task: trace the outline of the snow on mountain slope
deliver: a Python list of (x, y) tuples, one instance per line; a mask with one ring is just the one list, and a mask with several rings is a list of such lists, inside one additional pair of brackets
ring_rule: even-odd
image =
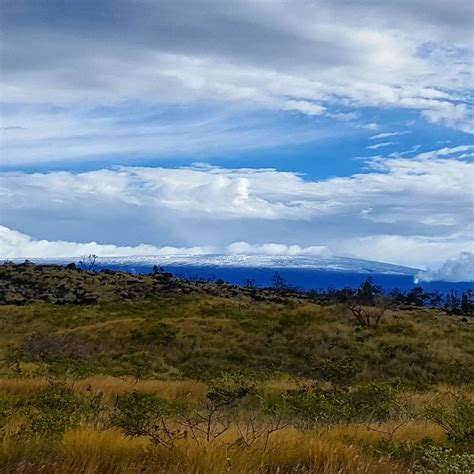
[[(345, 257), (281, 256), (257, 255), (178, 255), (156, 256), (148, 256), (118, 257), (108, 257), (98, 258), (99, 266), (117, 265), (122, 266), (146, 266), (157, 265), (162, 266), (225, 267), (266, 268), (278, 268), (309, 269), (358, 273), (369, 273), (403, 275), (408, 275), (412, 276), (419, 272), (419, 269), (406, 267), (385, 263)], [(39, 263), (61, 263), (78, 262), (79, 258), (37, 259), (32, 258), (32, 261)]]

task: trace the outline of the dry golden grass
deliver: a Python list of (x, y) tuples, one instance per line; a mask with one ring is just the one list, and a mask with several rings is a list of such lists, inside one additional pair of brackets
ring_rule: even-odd
[[(74, 390), (83, 391), (89, 388), (96, 392), (103, 392), (106, 396), (111, 397), (133, 391), (154, 394), (166, 399), (182, 401), (201, 401), (205, 399), (208, 387), (204, 382), (189, 380), (137, 380), (125, 377), (99, 376), (66, 381)], [(452, 404), (457, 397), (474, 399), (474, 391), (469, 387), (452, 387), (444, 385), (431, 386), (430, 391), (422, 392), (403, 392), (400, 399), (405, 399), (417, 408), (421, 408), (433, 402), (445, 404)], [(28, 396), (45, 389), (49, 386), (47, 379), (21, 378), (0, 378), (0, 393), (22, 396)], [(297, 388), (312, 381), (285, 377), (280, 377), (267, 380), (259, 384), (259, 389), (262, 394), (278, 393)]]
[[(336, 473), (370, 473), (379, 474), (408, 472), (408, 466), (377, 454), (366, 447), (373, 447), (397, 426), (396, 421), (366, 426), (354, 423), (322, 427), (319, 431), (304, 432), (288, 427), (271, 434), (267, 446), (260, 440), (245, 448), (236, 444), (239, 434), (235, 426), (230, 429), (220, 438), (209, 443), (189, 437), (178, 441), (172, 449), (152, 445), (146, 438), (128, 438), (117, 428), (99, 430), (83, 423), (79, 428), (66, 432), (60, 441), (54, 443), (45, 441), (18, 443), (8, 434), (15, 431), (14, 418), (8, 427), (7, 436), (0, 448), (0, 474), (14, 472), (29, 474), (40, 472), (52, 473), (123, 474), (127, 473), (188, 474), (218, 474), (229, 472), (254, 474), (299, 473), (329, 474)], [(92, 377), (68, 382), (76, 391), (83, 391), (90, 387), (111, 397), (118, 394), (135, 390), (159, 395), (164, 398), (187, 401), (204, 400), (208, 388), (204, 383), (193, 381), (173, 381), (147, 380), (139, 381), (110, 377)], [(393, 438), (395, 442), (409, 441), (416, 442), (426, 437), (440, 443), (445, 442), (445, 435), (439, 427), (429, 423), (412, 421), (396, 429)], [(49, 386), (47, 380), (19, 379), (2, 379), (0, 383), (0, 391), (27, 397)], [(298, 386), (298, 382), (292, 379), (279, 378), (262, 383), (260, 389), (266, 391), (280, 391)], [(430, 393), (420, 395), (419, 404), (426, 403), (427, 397), (443, 399), (447, 394), (447, 388), (437, 387)]]
[[(410, 422), (398, 428), (393, 435), (394, 443), (430, 438), (441, 445), (447, 442), (442, 429), (421, 420), (426, 407), (433, 403), (445, 406), (455, 403), (457, 395), (468, 396), (474, 392), (456, 373), (468, 379), (472, 365), (472, 326), (437, 312), (420, 309), (388, 312), (377, 331), (356, 327), (351, 316), (340, 306), (320, 306), (296, 301), (283, 305), (266, 302), (250, 302), (244, 298), (174, 297), (170, 299), (82, 307), (41, 305), (0, 309), (0, 373), (11, 377), (0, 379), (0, 394), (16, 409), (46, 398), (35, 396), (50, 386), (45, 374), (55, 374), (55, 382), (63, 380), (77, 393), (71, 406), (77, 408), (80, 419), (42, 437), (41, 431), (21, 433), (22, 422), (27, 427), (28, 408), (10, 417), (0, 447), (0, 473), (96, 473), (219, 474), (228, 472), (256, 474), (285, 473), (405, 473), (417, 462), (408, 455), (398, 462), (384, 457), (382, 440), (397, 427), (398, 420), (367, 427), (354, 421), (339, 425), (321, 424), (317, 430), (305, 432), (289, 427), (271, 434), (266, 450), (261, 439), (247, 448), (236, 444), (239, 435), (235, 425), (215, 442), (191, 439), (177, 440), (173, 449), (152, 445), (146, 438), (126, 438), (115, 419), (117, 395), (137, 391), (205, 410), (208, 386), (202, 382), (225, 372), (243, 374), (249, 382), (264, 374), (275, 378), (258, 383), (258, 396), (276, 404), (287, 391), (315, 381), (328, 391), (337, 383), (348, 383), (344, 376), (330, 377), (313, 361), (330, 361), (337, 370), (345, 370), (347, 360), (353, 358), (357, 374), (347, 389), (357, 391), (359, 384), (400, 380), (399, 398), (408, 413), (416, 413)], [(86, 361), (47, 357), (38, 362), (22, 350), (22, 345), (32, 332), (57, 335), (72, 334), (90, 343), (94, 351)], [(250, 418), (263, 425), (267, 416), (253, 398), (232, 409), (231, 419), (245, 425)], [(175, 336), (170, 342), (153, 344), (134, 336), (134, 330), (147, 337), (155, 324), (166, 325)], [(50, 409), (52, 419), (45, 416), (45, 425), (58, 419), (57, 410)], [(52, 441), (63, 429), (68, 429), (62, 438)], [(426, 380), (437, 381), (426, 390)], [(16, 354), (19, 358), (16, 363), (7, 362)], [(40, 408), (40, 414), (48, 415), (49, 409)], [(86, 374), (91, 376), (78, 379), (74, 374)], [(178, 415), (167, 424), (179, 423)], [(292, 421), (296, 426), (301, 420), (296, 416)], [(143, 378), (135, 380), (132, 374), (140, 374)], [(105, 400), (94, 395), (103, 392)]]
[(103, 392), (104, 394), (113, 396), (127, 392), (135, 391), (154, 394), (166, 399), (171, 399), (181, 401), (199, 401), (205, 399), (208, 389), (207, 385), (201, 382), (189, 380), (183, 381), (151, 380), (142, 380), (136, 381), (129, 378), (123, 378), (105, 377), (101, 378), (95, 377), (91, 377), (75, 382), (74, 386), (79, 390), (83, 390), (90, 387), (95, 391)]
[(65, 458), (82, 458), (94, 462), (105, 458), (112, 459), (116, 462), (123, 460), (138, 459), (148, 452), (150, 446), (148, 441), (144, 438), (138, 438), (134, 439), (128, 438), (118, 429), (112, 429), (100, 431), (85, 428), (66, 432), (58, 449), (58, 453)]
[(118, 337), (128, 335), (131, 330), (138, 329), (145, 318), (122, 318), (120, 319), (115, 319), (93, 324), (83, 325), (76, 327), (63, 329), (56, 332), (58, 334), (78, 334), (91, 335), (95, 337), (102, 337), (104, 333), (109, 337)]
[[(90, 377), (74, 380), (69, 380), (65, 382), (79, 392), (89, 388), (98, 392), (102, 392), (107, 396), (113, 396), (134, 391), (159, 395), (161, 398), (183, 401), (200, 401), (205, 399), (208, 387), (205, 383), (191, 380), (136, 380), (132, 378), (107, 376), (103, 377)], [(48, 387), (48, 379), (18, 378), (0, 378), (0, 393), (26, 396), (44, 390)], [(299, 380), (286, 377), (279, 377), (262, 382), (259, 386), (262, 393), (280, 393), (286, 390), (294, 389), (311, 381)]]
[(151, 446), (144, 438), (133, 439), (127, 438), (118, 430), (95, 431), (85, 428), (67, 432), (57, 446), (47, 454), (37, 447), (31, 451), (32, 455), (13, 446), (9, 446), (8, 466), (13, 472), (30, 473), (38, 472), (63, 473), (86, 473), (91, 474), (108, 473), (209, 474), (221, 474), (227, 472), (255, 474), (300, 472), (319, 474), (350, 473), (370, 473), (379, 474), (407, 472), (406, 468), (392, 461), (382, 458), (376, 459), (362, 452), (354, 443), (349, 444), (341, 437), (346, 432), (336, 430), (330, 433), (304, 433), (288, 428), (273, 434), (265, 451), (259, 443), (245, 449), (234, 446), (226, 442), (235, 439), (236, 431), (229, 431), (224, 439), (218, 442), (200, 444), (191, 439), (181, 441), (172, 449)]
[(13, 395), (27, 396), (47, 388), (48, 384), (47, 380), (43, 379), (4, 379), (0, 378), (0, 393), (12, 394)]
[(375, 444), (383, 438), (385, 433), (391, 433), (393, 430), (393, 441), (398, 442), (409, 441), (416, 442), (428, 437), (437, 442), (441, 442), (445, 441), (445, 434), (440, 427), (431, 423), (411, 421), (404, 425), (400, 426), (400, 423), (392, 421), (378, 424), (373, 423), (366, 426), (360, 424), (336, 425), (325, 431), (326, 439), (335, 440), (335, 441), (343, 439), (349, 440), (353, 443), (360, 445), (367, 444)]
[(456, 400), (462, 399), (474, 401), (474, 388), (468, 385), (457, 387), (453, 387), (442, 384), (431, 387), (429, 391), (422, 392), (408, 391), (402, 393), (399, 397), (400, 400), (405, 401), (412, 405), (416, 411), (422, 411), (427, 406), (432, 404), (439, 405), (450, 406), (456, 403)]
[[(74, 390), (83, 391), (89, 388), (97, 392), (102, 392), (107, 396), (115, 396), (127, 392), (135, 391), (154, 394), (166, 399), (171, 399), (181, 401), (199, 401), (205, 398), (208, 388), (204, 383), (196, 381), (141, 380), (137, 381), (130, 378), (102, 377), (91, 377), (83, 379), (66, 381), (68, 385), (72, 386)], [(15, 379), (0, 379), (0, 393), (4, 393), (21, 396), (28, 396), (38, 392), (44, 390), (48, 387), (48, 381), (45, 379)]]

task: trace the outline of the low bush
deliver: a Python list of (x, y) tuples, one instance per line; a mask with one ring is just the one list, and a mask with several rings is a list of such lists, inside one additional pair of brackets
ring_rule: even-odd
[(349, 419), (352, 413), (351, 408), (348, 402), (347, 394), (344, 390), (338, 389), (323, 389), (317, 386), (303, 386), (295, 390), (288, 390), (282, 399), (286, 410), (290, 417), (296, 419), (298, 426), (304, 429), (310, 429), (321, 423), (332, 424)]
[(458, 445), (467, 444), (474, 445), (474, 401), (462, 397), (458, 397), (454, 404), (450, 406), (442, 405), (432, 405), (427, 408), (425, 413), (428, 419), (439, 425), (445, 432), (449, 440)]
[(397, 390), (391, 384), (385, 383), (370, 383), (357, 386), (347, 394), (347, 402), (351, 408), (351, 416), (353, 419), (378, 422), (397, 417), (400, 413), (400, 405), (397, 400)]
[(154, 395), (135, 392), (125, 394), (117, 398), (116, 408), (111, 420), (112, 424), (122, 429), (127, 436), (134, 437), (147, 437), (153, 444), (171, 448), (176, 439), (184, 435), (183, 431), (176, 429), (172, 429), (167, 419), (173, 411), (169, 402)]
[(40, 439), (44, 438), (53, 439), (60, 439), (66, 430), (75, 427), (79, 423), (81, 416), (81, 410), (80, 403), (69, 386), (62, 383), (55, 382), (51, 382), (47, 390), (30, 399), (26, 405), (20, 407), (19, 414), (23, 417), (16, 434), (17, 438), (33, 438)]
[(417, 474), (436, 474), (440, 473), (445, 474), (472, 474), (474, 471), (474, 454), (465, 453), (459, 454), (450, 448), (435, 446), (429, 446), (424, 451), (419, 464), (416, 470)]

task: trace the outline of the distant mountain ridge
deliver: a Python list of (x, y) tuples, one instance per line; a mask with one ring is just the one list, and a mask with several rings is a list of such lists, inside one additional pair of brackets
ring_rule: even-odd
[[(269, 268), (282, 269), (286, 268), (297, 269), (311, 269), (323, 271), (348, 272), (367, 274), (375, 273), (380, 274), (414, 276), (420, 271), (419, 269), (386, 263), (346, 257), (331, 257), (272, 255), (246, 255), (236, 254), (232, 255), (216, 254), (207, 254), (205, 255), (155, 255), (116, 257), (102, 257), (98, 259), (99, 266), (116, 265), (150, 266), (151, 265), (167, 266), (222, 267), (261, 268)], [(60, 263), (78, 262), (80, 258), (73, 258), (60, 257), (56, 258), (30, 258), (33, 262), (42, 263)], [(14, 259), (18, 262), (23, 259)]]

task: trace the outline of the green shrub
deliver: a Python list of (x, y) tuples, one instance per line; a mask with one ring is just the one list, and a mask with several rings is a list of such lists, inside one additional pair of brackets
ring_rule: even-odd
[(474, 402), (467, 399), (459, 399), (451, 406), (442, 406), (440, 405), (427, 407), (426, 414), (428, 419), (438, 424), (445, 432), (449, 440), (456, 444), (470, 444), (474, 443)]
[(376, 446), (376, 452), (381, 455), (387, 455), (391, 458), (405, 462), (408, 465), (415, 466), (411, 472), (418, 474), (471, 474), (474, 470), (474, 455), (466, 452), (462, 453), (457, 453), (454, 449), (444, 446), (437, 446), (431, 438), (425, 438), (418, 442), (408, 441), (397, 443), (390, 441), (383, 440)]
[(116, 408), (111, 420), (114, 425), (122, 429), (127, 436), (133, 437), (144, 436), (150, 439), (153, 444), (171, 447), (176, 439), (181, 435), (181, 431), (171, 429), (168, 425), (167, 419), (173, 412), (172, 405), (168, 402), (154, 395), (143, 393), (134, 392), (127, 393), (119, 397)]
[(399, 405), (396, 399), (396, 390), (388, 384), (378, 383), (372, 383), (359, 386), (352, 390), (342, 387), (336, 387), (329, 389), (324, 389), (316, 385), (302, 387), (298, 389), (287, 391), (283, 398), (287, 411), (293, 416), (297, 417), (303, 425), (308, 426), (321, 422), (332, 423), (346, 421), (362, 421), (366, 422), (383, 421), (398, 415)]
[(223, 373), (220, 378), (214, 379), (211, 384), (207, 394), (207, 398), (210, 404), (217, 407), (230, 406), (251, 393), (254, 392), (255, 388), (254, 384), (243, 377), (235, 374)]
[(358, 372), (358, 368), (350, 358), (343, 358), (339, 359), (324, 359), (318, 360), (313, 364), (312, 369), (315, 377), (320, 380), (330, 382), (337, 385), (350, 385), (353, 381)]
[[(383, 456), (387, 455), (391, 458), (403, 461), (410, 464), (418, 464), (425, 454), (427, 450), (430, 450), (435, 444), (431, 438), (424, 438), (419, 441), (403, 441), (398, 443), (393, 441), (382, 438), (375, 448), (375, 452)], [(369, 453), (372, 448), (370, 445)]]
[(24, 416), (24, 421), (16, 436), (30, 438), (60, 438), (66, 430), (75, 427), (79, 422), (81, 415), (80, 405), (74, 396), (71, 389), (62, 383), (52, 382), (47, 390), (30, 399), (27, 404), (20, 409), (20, 413)]
[(474, 454), (465, 453), (457, 454), (452, 449), (448, 448), (433, 446), (429, 446), (424, 452), (421, 459), (420, 464), (416, 471), (419, 474), (472, 474), (474, 471)]
[(351, 408), (352, 416), (357, 419), (361, 419), (373, 421), (383, 421), (395, 415), (398, 407), (396, 396), (396, 391), (390, 384), (384, 383), (370, 383), (355, 387), (348, 395), (348, 402)]
[(341, 389), (337, 389), (324, 390), (316, 386), (304, 386), (295, 390), (289, 390), (283, 397), (283, 401), (287, 411), (290, 416), (295, 417), (298, 421), (298, 425), (304, 428), (309, 428), (318, 423), (334, 423), (350, 418), (352, 411), (347, 398), (347, 393)]

